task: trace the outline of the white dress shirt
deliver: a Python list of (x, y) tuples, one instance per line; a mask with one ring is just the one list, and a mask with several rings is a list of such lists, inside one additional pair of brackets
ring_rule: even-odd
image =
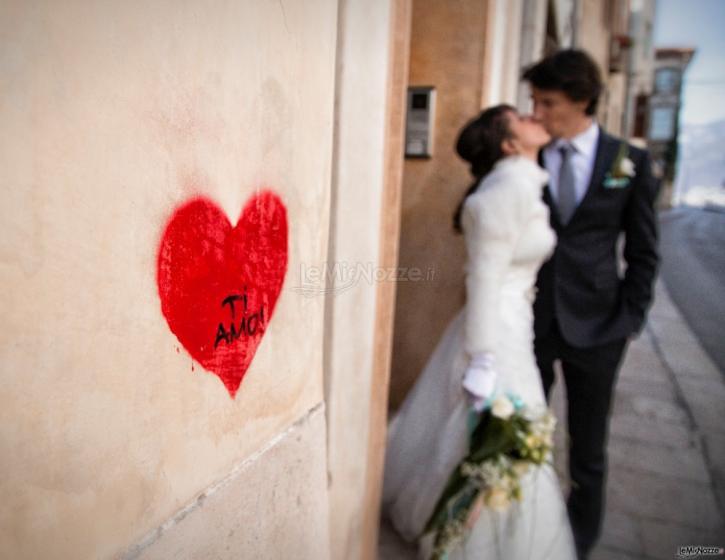
[[(575, 180), (576, 205), (580, 204), (586, 193), (591, 180), (599, 137), (599, 127), (593, 120), (591, 125), (583, 132), (568, 141), (576, 149), (571, 157)], [(543, 153), (545, 166), (550, 176), (549, 188), (554, 201), (558, 203), (558, 194), (559, 172), (562, 161), (562, 157), (559, 149), (568, 140), (556, 139), (545, 148)]]

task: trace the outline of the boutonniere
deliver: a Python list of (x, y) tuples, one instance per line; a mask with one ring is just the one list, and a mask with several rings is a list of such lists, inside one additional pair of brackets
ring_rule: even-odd
[(622, 142), (618, 153), (610, 169), (605, 176), (603, 184), (604, 188), (623, 188), (628, 186), (632, 178), (635, 174), (635, 167), (633, 161), (628, 157), (629, 149), (627, 144)]

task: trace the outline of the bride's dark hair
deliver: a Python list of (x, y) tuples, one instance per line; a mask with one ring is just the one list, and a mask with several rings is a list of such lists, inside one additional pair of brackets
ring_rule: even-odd
[(485, 110), (477, 117), (464, 126), (459, 134), (456, 146), (456, 150), (460, 157), (470, 163), (470, 169), (475, 181), (470, 185), (455, 212), (453, 218), (453, 227), (456, 232), (462, 233), (461, 218), (463, 207), (467, 197), (475, 192), (482, 178), (491, 171), (496, 162), (504, 156), (502, 145), (503, 141), (511, 137), (507, 114), (517, 110), (508, 104), (501, 104)]

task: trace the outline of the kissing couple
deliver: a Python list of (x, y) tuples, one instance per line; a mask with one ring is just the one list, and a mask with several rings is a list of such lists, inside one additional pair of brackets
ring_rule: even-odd
[[(469, 164), (474, 180), (454, 216), (454, 227), (464, 235), (467, 257), (465, 272), (466, 303), (447, 328), (410, 393), (389, 423), (384, 477), (383, 512), (404, 539), (418, 544), (420, 558), (526, 560), (586, 559), (599, 536), (603, 517), (608, 423), (615, 380), (629, 339), (640, 331), (649, 306), (658, 263), (655, 200), (659, 186), (652, 174), (649, 153), (607, 133), (594, 120), (603, 85), (598, 66), (584, 51), (570, 49), (557, 52), (528, 68), (522, 78), (531, 85), (534, 112), (524, 117), (508, 104), (487, 108), (460, 131), (456, 152)], [(571, 491), (565, 501), (551, 463), (553, 419), (546, 403), (555, 379), (554, 364), (559, 361), (566, 389)], [(622, 235), (625, 272), (619, 272), (617, 244)]]

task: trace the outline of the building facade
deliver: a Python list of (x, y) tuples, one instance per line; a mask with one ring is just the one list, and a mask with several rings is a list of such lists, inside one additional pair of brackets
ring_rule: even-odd
[(642, 145), (646, 142), (649, 120), (649, 99), (652, 93), (654, 78), (654, 69), (655, 51), (653, 45), (654, 18), (656, 5), (655, 0), (632, 0), (629, 25), (629, 38), (630, 42), (629, 55), (627, 61), (627, 80), (625, 108), (622, 125), (624, 136), (635, 139)]
[[(653, 78), (654, 82), (653, 89), (649, 104), (649, 125), (647, 131), (648, 144), (654, 160), (666, 182), (668, 190), (674, 178), (675, 168), (677, 157), (677, 142), (679, 127), (679, 115), (682, 103), (682, 91), (684, 74), (696, 50), (692, 48), (657, 48), (655, 57)], [(662, 197), (669, 200), (669, 193), (665, 192)]]

